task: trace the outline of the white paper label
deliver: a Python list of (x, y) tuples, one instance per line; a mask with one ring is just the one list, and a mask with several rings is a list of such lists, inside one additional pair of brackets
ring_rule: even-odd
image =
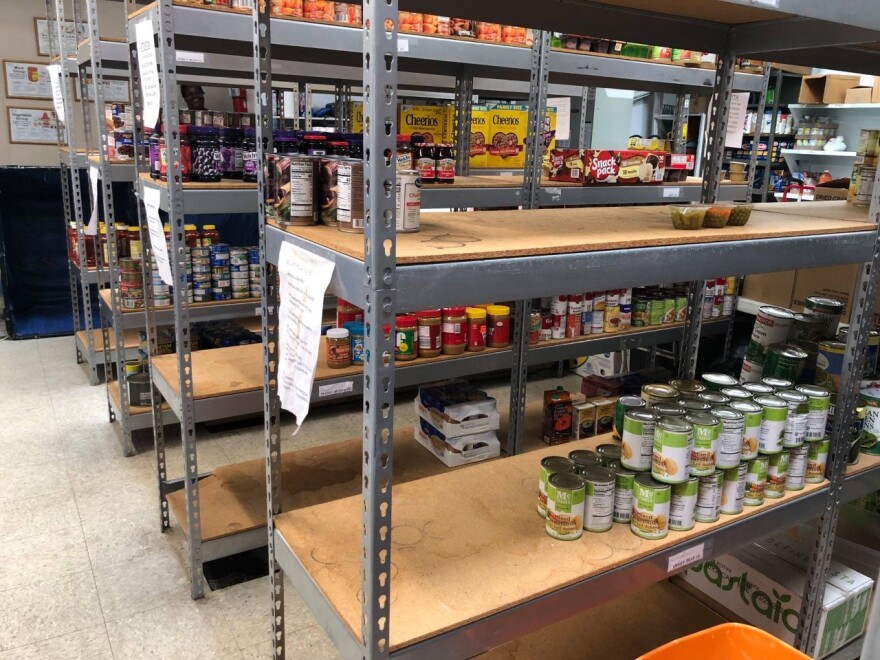
[(692, 563), (699, 561), (704, 557), (704, 544), (701, 543), (672, 555), (668, 559), (668, 567), (667, 572), (670, 573), (676, 572)]
[(352, 392), (354, 388), (354, 381), (345, 381), (343, 382), (324, 385), (318, 387), (318, 396), (321, 398)]
[(281, 406), (295, 415), (297, 425), (294, 435), (299, 431), (309, 411), (312, 388), (320, 347), (324, 296), (334, 269), (334, 262), (308, 252), (290, 243), (282, 243), (278, 264), (280, 283), (278, 392)]
[(560, 97), (558, 98), (547, 98), (547, 106), (556, 108), (556, 130), (555, 139), (561, 141), (570, 139), (571, 98), (567, 97)]
[(135, 29), (138, 52), (138, 66), (140, 75), (143, 104), (143, 121), (145, 127), (153, 127), (157, 125), (161, 103), (161, 91), (158, 73), (156, 54), (154, 43), (152, 22), (149, 18), (136, 24)]
[(53, 64), (47, 66), (50, 77), (53, 101), (57, 119), (63, 123), (65, 120), (65, 110), (63, 100), (61, 76), (61, 64)]
[(99, 200), (97, 192), (97, 187), (99, 176), (98, 168), (91, 166), (89, 168), (89, 177), (91, 193), (91, 200), (92, 204), (91, 213), (88, 223), (85, 229), (85, 234), (91, 236), (97, 235), (98, 223), (98, 208)]
[(183, 50), (178, 50), (176, 53), (176, 61), (186, 63), (205, 63), (205, 54), (200, 52), (187, 51)]
[(170, 264), (168, 250), (161, 220), (159, 214), (160, 198), (161, 192), (158, 188), (144, 187), (143, 192), (143, 198), (148, 224), (152, 253), (155, 258), (159, 273), (163, 281), (168, 285), (174, 285)]
[(749, 96), (748, 92), (741, 93), (732, 93), (730, 96), (730, 104), (729, 108), (727, 129), (725, 139), (725, 146), (738, 149), (743, 147), (744, 126)]
[(678, 198), (681, 194), (681, 189), (678, 187), (663, 187), (663, 198)]
[(398, 41), (397, 48), (398, 52), (409, 52), (409, 42), (407, 38), (402, 38), (398, 37)]
[(751, 0), (753, 5), (763, 6), (775, 8), (778, 8), (779, 4), (779, 0)]

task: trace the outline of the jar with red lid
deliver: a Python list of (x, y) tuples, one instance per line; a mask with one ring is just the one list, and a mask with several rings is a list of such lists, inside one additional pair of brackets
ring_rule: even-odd
[(467, 350), (472, 352), (483, 351), (486, 345), (486, 331), (487, 315), (485, 308), (470, 307), (466, 309), (467, 323)]
[(419, 173), (422, 183), (433, 183), (436, 179), (436, 167), (435, 148), (433, 144), (429, 143), (424, 143), (414, 147), (414, 152), (415, 168)]
[(397, 171), (404, 170), (409, 170), (413, 169), (413, 148), (411, 142), (410, 136), (398, 133), (397, 138), (395, 162)]
[(414, 315), (398, 315), (395, 322), (395, 359), (402, 361), (408, 361), (417, 358), (419, 354), (418, 349), (418, 318)]
[(415, 316), (418, 318), (418, 352), (420, 357), (430, 358), (439, 356), (442, 350), (441, 331), (442, 322), (440, 309), (433, 309), (416, 312)]
[(467, 344), (467, 319), (465, 307), (449, 307), (442, 310), (442, 353), (449, 355), (457, 355), (461, 354), (465, 351)]
[(327, 155), (328, 143), (326, 136), (314, 134), (307, 134), (302, 136), (299, 148), (300, 154), (307, 155)]
[(437, 183), (453, 184), (455, 177), (455, 161), (451, 144), (437, 144), (435, 152), (435, 175)]
[[(191, 148), (186, 125), (181, 124), (179, 127), (180, 147), (180, 159), (181, 181), (191, 181)], [(160, 138), (159, 146), (160, 166), (160, 180), (167, 181), (167, 175), (168, 153), (166, 139), (164, 133)]]
[(363, 310), (349, 302), (341, 298), (337, 298), (336, 321), (336, 326), (342, 328), (346, 322), (364, 322)]
[(346, 158), (350, 156), (349, 143), (346, 141), (330, 141), (327, 145), (327, 155), (342, 157)]
[(487, 309), (487, 346), (494, 348), (500, 348), (510, 346), (511, 340), (510, 307), (505, 305), (490, 305)]

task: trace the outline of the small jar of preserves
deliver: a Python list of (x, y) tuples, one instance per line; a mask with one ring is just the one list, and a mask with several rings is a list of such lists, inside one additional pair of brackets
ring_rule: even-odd
[(257, 155), (257, 147), (256, 130), (253, 128), (245, 128), (242, 144), (242, 181), (253, 183), (257, 182), (259, 165)]
[(455, 161), (451, 144), (437, 144), (435, 154), (435, 174), (437, 183), (449, 184), (453, 184), (455, 179)]
[(152, 179), (160, 179), (160, 143), (162, 135), (162, 124), (160, 123), (157, 129), (151, 133), (148, 143), (149, 145), (149, 155), (150, 175)]
[(328, 144), (327, 155), (330, 155), (340, 157), (349, 157), (350, 153), (348, 141), (330, 141)]
[(436, 169), (435, 146), (430, 143), (422, 143), (421, 145), (414, 147), (415, 163), (415, 168), (418, 172), (423, 183), (434, 183), (436, 179)]
[(216, 228), (216, 226), (212, 224), (205, 224), (203, 227), (199, 237), (199, 246), (208, 247), (215, 244), (221, 243), (220, 235)]
[(490, 305), (487, 309), (487, 346), (494, 348), (500, 348), (510, 346), (511, 342), (510, 321), (510, 307), (505, 305)]
[(484, 350), (486, 346), (486, 334), (487, 314), (485, 308), (472, 307), (468, 307), (466, 311), (467, 321), (467, 350), (475, 352)]
[(301, 155), (320, 156), (327, 155), (327, 149), (328, 147), (326, 135), (310, 134), (305, 134), (302, 137), (299, 147), (299, 151)]
[[(179, 125), (180, 151), (180, 161), (181, 181), (186, 182), (191, 181), (191, 146), (187, 131), (187, 125)], [(160, 167), (160, 180), (167, 181), (168, 153), (166, 139), (166, 135), (161, 135), (159, 145)]]
[(293, 155), (298, 153), (298, 148), (296, 135), (295, 131), (280, 130), (274, 132), (273, 136), (275, 153), (281, 155)]
[(433, 309), (416, 312), (416, 316), (418, 320), (418, 348), (419, 356), (427, 358), (440, 356), (442, 347), (441, 338), (441, 309)]
[(342, 328), (330, 328), (326, 334), (326, 363), (328, 368), (335, 369), (348, 367), (352, 365), (351, 356), (349, 330)]
[(209, 125), (189, 128), (191, 135), (192, 169), (192, 180), (200, 182), (220, 182), (222, 173), (222, 158), (220, 144), (218, 139), (219, 129)]
[(442, 310), (442, 353), (449, 355), (457, 355), (461, 354), (465, 351), (467, 343), (467, 319), (465, 307), (449, 307)]
[(128, 231), (129, 256), (133, 258), (140, 259), (142, 255), (142, 248), (140, 231), (138, 225), (129, 226)]
[(396, 170), (409, 170), (413, 169), (413, 151), (410, 136), (402, 134), (398, 134), (396, 148)]
[(404, 361), (412, 360), (418, 357), (418, 320), (416, 316), (412, 315), (401, 315), (396, 318), (395, 327), (395, 356), (397, 360)]
[(221, 178), (236, 179), (241, 179), (243, 175), (243, 161), (242, 130), (237, 128), (223, 128), (219, 130), (219, 142), (221, 157)]

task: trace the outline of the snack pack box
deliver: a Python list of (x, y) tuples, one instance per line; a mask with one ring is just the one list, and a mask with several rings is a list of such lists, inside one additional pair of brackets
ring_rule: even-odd
[(585, 174), (584, 151), (576, 149), (551, 149), (549, 156), (549, 179), (552, 181), (571, 183), (584, 184), (585, 180)]
[(637, 184), (658, 184), (663, 182), (666, 164), (666, 152), (660, 151), (625, 150), (590, 150), (585, 153), (584, 161), (585, 167), (585, 185), (620, 184), (632, 185)]
[(417, 414), (442, 433), (446, 438), (454, 438), (499, 429), (500, 417), (497, 411), (496, 400), (470, 384), (460, 381), (450, 383), (425, 386), (420, 388), (415, 404)]

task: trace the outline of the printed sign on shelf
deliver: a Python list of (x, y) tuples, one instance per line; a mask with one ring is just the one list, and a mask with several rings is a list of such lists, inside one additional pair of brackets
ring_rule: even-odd
[(151, 19), (145, 19), (136, 24), (135, 29), (138, 52), (138, 67), (140, 75), (143, 104), (143, 121), (145, 127), (155, 127), (158, 121), (161, 103), (161, 93)]
[(170, 264), (169, 255), (162, 224), (159, 213), (161, 191), (157, 188), (149, 187), (144, 187), (144, 202), (148, 223), (151, 249), (157, 265), (158, 270), (163, 281), (168, 285), (174, 285)]
[(335, 266), (333, 262), (286, 242), (281, 245), (278, 266), (280, 282), (279, 333), (278, 394), (282, 407), (295, 415), (297, 425), (294, 434), (299, 431), (309, 411), (312, 388), (320, 347), (324, 296)]
[(89, 179), (90, 183), (92, 204), (91, 213), (88, 223), (85, 229), (85, 234), (91, 236), (96, 236), (98, 227), (98, 203), (97, 187), (99, 176), (99, 170), (95, 167), (90, 165), (89, 172)]

